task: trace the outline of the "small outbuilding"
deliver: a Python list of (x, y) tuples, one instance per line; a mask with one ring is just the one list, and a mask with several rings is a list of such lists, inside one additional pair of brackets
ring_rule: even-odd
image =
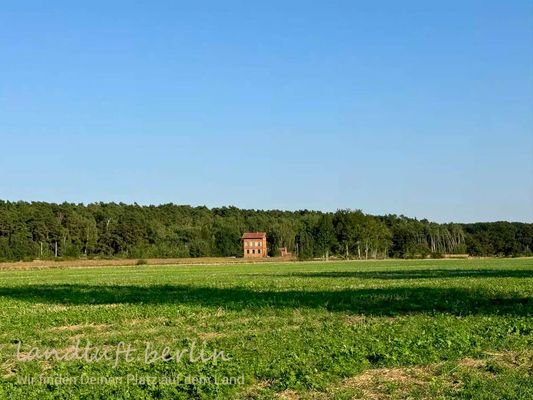
[(281, 247), (280, 250), (280, 256), (283, 257), (288, 257), (292, 256), (292, 253), (288, 251), (287, 247)]
[(243, 241), (243, 250), (245, 258), (256, 258), (267, 257), (267, 237), (266, 232), (256, 232), (252, 233), (244, 233), (242, 237)]

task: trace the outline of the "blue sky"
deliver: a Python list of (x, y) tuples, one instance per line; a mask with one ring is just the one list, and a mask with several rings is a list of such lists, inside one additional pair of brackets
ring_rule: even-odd
[(198, 1), (85, 1), (16, 1), (3, 4), (0, 13), (0, 199), (86, 202), (111, 201), (146, 204), (167, 203), (269, 209), (357, 209), (376, 214), (394, 213), (440, 221), (473, 221), (512, 220), (533, 222), (533, 3), (529, 1), (316, 1)]

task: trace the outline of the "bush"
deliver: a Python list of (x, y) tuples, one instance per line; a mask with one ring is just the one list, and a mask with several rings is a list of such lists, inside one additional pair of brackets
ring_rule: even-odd
[(146, 259), (138, 259), (136, 263), (136, 265), (147, 265), (148, 263)]

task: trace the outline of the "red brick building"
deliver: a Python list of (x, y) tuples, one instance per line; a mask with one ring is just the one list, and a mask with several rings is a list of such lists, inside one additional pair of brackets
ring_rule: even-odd
[(242, 237), (243, 241), (244, 253), (244, 257), (249, 258), (256, 258), (267, 257), (267, 237), (265, 232), (256, 232), (254, 233), (244, 233)]

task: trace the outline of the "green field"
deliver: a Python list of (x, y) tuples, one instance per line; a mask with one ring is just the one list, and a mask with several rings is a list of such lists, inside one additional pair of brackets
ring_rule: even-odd
[[(460, 260), (302, 263), (213, 266), (153, 266), (93, 268), (71, 268), (0, 272), (0, 399), (62, 399), (289, 398), (347, 399), (414, 398), (533, 399), (533, 259), (493, 259), (489, 260)], [(152, 361), (143, 356), (147, 345), (159, 355), (169, 346), (173, 359)], [(111, 359), (83, 359), (81, 348), (90, 345), (85, 356), (106, 350)], [(213, 352), (223, 352), (228, 359), (208, 359)], [(194, 359), (194, 347), (208, 356), (203, 360)], [(57, 358), (43, 356), (45, 349), (55, 349)], [(116, 351), (130, 345), (130, 357)], [(174, 357), (176, 351), (186, 356)]]

